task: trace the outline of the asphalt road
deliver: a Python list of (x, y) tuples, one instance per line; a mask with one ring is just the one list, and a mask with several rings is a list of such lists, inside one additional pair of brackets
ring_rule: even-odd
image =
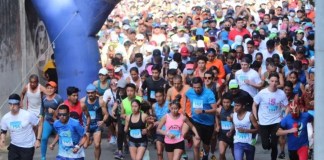
[[(102, 142), (102, 151), (101, 158), (99, 159), (106, 160), (113, 160), (114, 158), (114, 151), (116, 150), (117, 146), (118, 145), (113, 145), (108, 143), (106, 136), (104, 136)], [(266, 160), (270, 159), (270, 152), (266, 150), (263, 150), (261, 145), (259, 141), (256, 145), (256, 149), (255, 160)], [(149, 147), (148, 148), (150, 155), (150, 159), (153, 160), (157, 160), (156, 151), (154, 148), (154, 144), (149, 143)], [(90, 160), (94, 159), (94, 146), (92, 145), (87, 149), (86, 150), (86, 159)], [(57, 144), (56, 147), (53, 151), (48, 149), (47, 154), (47, 160), (55, 160), (55, 157), (57, 153)], [(7, 151), (4, 150), (0, 150), (0, 160), (7, 160)], [(186, 149), (189, 159), (193, 159), (193, 151), (190, 147)], [(36, 149), (36, 151), (34, 157), (35, 160), (39, 160), (41, 155), (40, 153), (40, 149)], [(227, 150), (227, 160), (232, 160), (233, 158), (230, 152), (230, 150)], [(124, 159), (129, 160), (130, 160), (130, 155), (125, 155)], [(167, 155), (164, 151), (164, 159), (167, 159)], [(218, 152), (216, 149), (216, 155), (218, 160)], [(51, 142), (53, 138), (50, 138), (49, 142)], [(286, 159), (288, 159), (287, 156), (287, 150), (286, 153)]]

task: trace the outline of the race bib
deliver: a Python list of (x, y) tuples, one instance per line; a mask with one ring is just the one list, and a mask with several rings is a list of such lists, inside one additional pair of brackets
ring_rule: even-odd
[(150, 93), (150, 97), (151, 99), (155, 99), (155, 91), (151, 90)]
[(233, 122), (225, 121), (221, 121), (221, 126), (222, 130), (230, 130), (233, 124), (231, 123)]
[(274, 105), (269, 105), (268, 108), (269, 113), (270, 112), (274, 112), (278, 111), (278, 106)]
[(14, 122), (10, 122), (10, 128), (13, 130), (18, 130), (22, 128), (22, 122), (20, 121), (12, 121)]
[(96, 118), (96, 112), (94, 111), (89, 111), (90, 117), (91, 120), (95, 120)]
[(130, 132), (130, 136), (136, 139), (142, 138), (142, 136), (141, 129), (131, 129)]
[(181, 134), (180, 130), (169, 130), (169, 133), (175, 136), (175, 139), (180, 139)]
[(194, 99), (193, 102), (193, 108), (196, 109), (203, 109), (203, 100)]
[(248, 140), (249, 138), (249, 133), (246, 133), (236, 132), (237, 138), (239, 138), (241, 140)]
[(67, 147), (72, 147), (73, 145), (72, 137), (70, 136), (72, 136), (70, 131), (63, 131), (63, 132), (59, 134), (62, 136), (60, 136), (62, 144), (62, 146)]
[(238, 79), (240, 83), (246, 83), (244, 81), (248, 79), (249, 78), (245, 75), (241, 75), (237, 77), (239, 78)]

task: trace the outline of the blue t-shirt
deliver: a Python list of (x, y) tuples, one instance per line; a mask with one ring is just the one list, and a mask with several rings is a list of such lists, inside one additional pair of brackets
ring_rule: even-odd
[(157, 102), (155, 104), (155, 108), (154, 112), (155, 110), (155, 114), (156, 116), (158, 121), (161, 121), (159, 120), (163, 118), (162, 117), (168, 113), (169, 113), (169, 107), (168, 109), (169, 103), (169, 101), (164, 101), (166, 102), (162, 105), (164, 106), (159, 106)]
[(313, 121), (313, 116), (306, 112), (302, 112), (304, 113), (300, 113), (300, 115), (299, 119), (293, 119), (291, 114), (289, 114), (281, 121), (280, 128), (287, 130), (293, 128), (293, 124), (297, 124), (298, 128), (298, 132), (296, 133), (290, 133), (287, 135), (288, 143), (288, 150), (297, 150), (301, 147), (304, 146), (308, 146), (309, 143), (308, 138), (307, 127), (307, 123)]
[(84, 151), (81, 147), (77, 153), (73, 153), (73, 150), (74, 146), (78, 144), (81, 139), (85, 134), (85, 130), (81, 125), (78, 120), (72, 119), (74, 118), (69, 118), (68, 122), (66, 124), (62, 124), (60, 120), (56, 120), (53, 125), (55, 130), (59, 136), (59, 140), (58, 155), (59, 156), (67, 158), (78, 158), (85, 157)]
[(201, 113), (202, 114), (197, 114), (195, 113), (195, 109), (199, 109), (206, 110), (212, 109), (211, 104), (217, 103), (216, 102), (215, 96), (214, 93), (209, 89), (205, 88), (204, 87), (202, 92), (200, 95), (196, 94), (193, 88), (191, 88), (186, 92), (186, 96), (189, 98), (191, 106), (192, 118), (195, 122), (205, 125), (212, 126), (210, 125), (214, 125), (215, 116), (211, 114)]

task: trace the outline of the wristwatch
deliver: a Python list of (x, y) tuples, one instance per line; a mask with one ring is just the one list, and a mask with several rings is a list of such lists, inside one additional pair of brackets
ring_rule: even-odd
[(202, 110), (202, 113), (205, 113), (205, 110)]

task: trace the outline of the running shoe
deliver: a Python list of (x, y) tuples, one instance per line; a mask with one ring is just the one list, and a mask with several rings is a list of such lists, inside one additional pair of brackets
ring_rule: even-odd
[(185, 153), (181, 155), (181, 160), (188, 160), (188, 158), (187, 153), (186, 155)]
[(279, 155), (278, 158), (281, 159), (285, 159), (285, 152), (282, 151)]
[(118, 154), (113, 157), (116, 159), (123, 160), (124, 158), (123, 154), (118, 152)]
[(112, 144), (116, 144), (117, 142), (117, 138), (115, 136), (111, 136), (110, 139), (109, 143)]

